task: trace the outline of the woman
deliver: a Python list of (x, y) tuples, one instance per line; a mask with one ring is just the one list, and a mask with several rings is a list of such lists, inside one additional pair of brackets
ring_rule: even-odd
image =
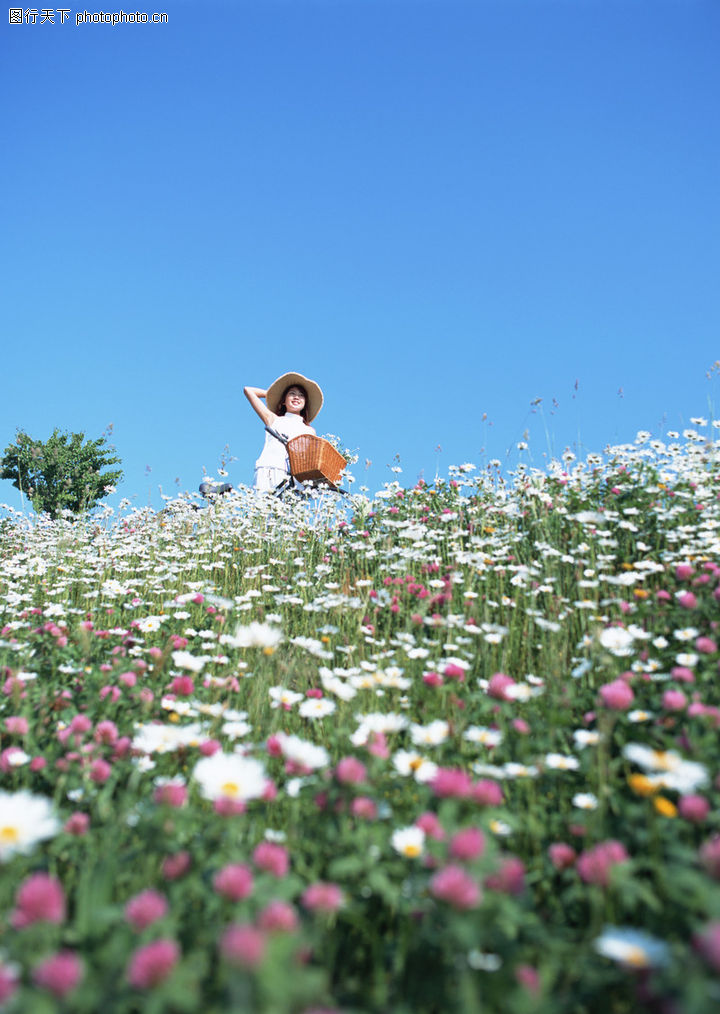
[[(308, 424), (318, 415), (323, 403), (323, 394), (318, 384), (296, 372), (289, 372), (276, 379), (267, 390), (246, 385), (244, 392), (253, 408), (265, 425), (290, 438), (300, 435), (315, 435), (315, 430)], [(290, 467), (286, 449), (283, 443), (267, 432), (264, 447), (255, 464), (254, 489), (263, 492), (271, 492), (290, 475)]]

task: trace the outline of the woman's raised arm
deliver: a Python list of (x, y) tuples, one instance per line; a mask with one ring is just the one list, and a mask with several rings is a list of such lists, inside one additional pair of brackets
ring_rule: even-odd
[(249, 386), (244, 386), (244, 393), (254, 410), (266, 425), (272, 426), (277, 417), (261, 400), (265, 398), (267, 393), (265, 389)]

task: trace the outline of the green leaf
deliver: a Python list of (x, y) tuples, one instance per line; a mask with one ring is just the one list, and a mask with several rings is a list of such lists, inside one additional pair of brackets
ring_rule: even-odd
[(367, 857), (361, 855), (351, 854), (336, 859), (331, 862), (328, 869), (328, 874), (332, 880), (340, 880), (357, 875), (366, 869)]

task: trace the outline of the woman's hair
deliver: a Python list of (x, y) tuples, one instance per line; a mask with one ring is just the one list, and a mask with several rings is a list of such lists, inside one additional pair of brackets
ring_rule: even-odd
[(287, 411), (285, 401), (288, 392), (291, 388), (295, 388), (302, 392), (305, 402), (300, 414), (305, 424), (308, 425), (308, 397), (307, 392), (303, 385), (295, 383), (292, 383), (286, 388), (281, 397), (276, 414), (279, 416), (285, 415)]

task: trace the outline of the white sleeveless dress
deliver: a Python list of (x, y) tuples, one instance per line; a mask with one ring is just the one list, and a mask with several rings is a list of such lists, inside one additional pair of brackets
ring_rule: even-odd
[[(267, 431), (265, 437), (265, 443), (261, 453), (255, 464), (254, 487), (258, 492), (272, 492), (290, 473), (289, 460), (285, 446)], [(273, 428), (286, 437), (290, 438), (300, 435), (315, 435), (315, 430), (305, 424), (301, 416), (291, 413), (287, 413), (277, 418)]]

